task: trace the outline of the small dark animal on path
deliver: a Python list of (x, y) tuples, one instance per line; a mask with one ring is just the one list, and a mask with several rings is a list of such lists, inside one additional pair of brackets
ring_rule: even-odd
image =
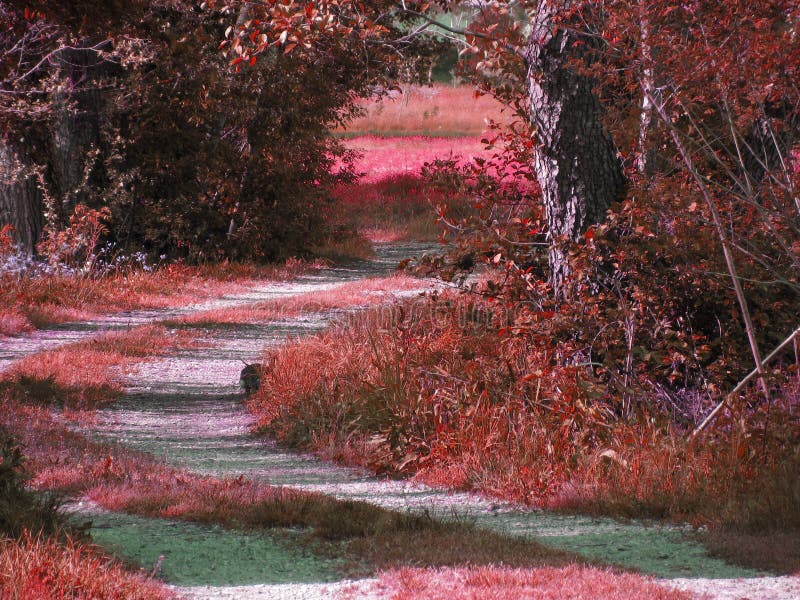
[(261, 364), (249, 364), (245, 363), (245, 367), (241, 370), (240, 377), (240, 384), (247, 395), (253, 394), (255, 392), (260, 388), (261, 378), (263, 367)]

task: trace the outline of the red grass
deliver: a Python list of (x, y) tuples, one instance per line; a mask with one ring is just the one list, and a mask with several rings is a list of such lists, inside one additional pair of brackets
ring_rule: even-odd
[(128, 450), (118, 445), (108, 445), (91, 441), (82, 434), (72, 429), (48, 407), (33, 405), (21, 398), (22, 394), (18, 387), (8, 387), (0, 392), (0, 425), (6, 428), (21, 447), (26, 458), (25, 468), (32, 478), (31, 484), (34, 488), (66, 494), (81, 493), (92, 486), (116, 479), (150, 477), (157, 473), (164, 478), (175, 477), (175, 471), (167, 468), (162, 463), (143, 454)]
[(368, 279), (341, 285), (326, 291), (318, 291), (292, 296), (282, 299), (229, 308), (204, 311), (182, 317), (175, 322), (185, 324), (246, 323), (267, 322), (300, 315), (331, 310), (373, 306), (385, 303), (393, 298), (394, 292), (419, 290), (429, 287), (419, 279), (403, 275), (396, 275), (388, 277)]
[(437, 239), (439, 232), (436, 224), (436, 207), (454, 203), (465, 204), (462, 198), (436, 190), (421, 177), (422, 166), (437, 159), (459, 158), (461, 165), (476, 157), (486, 157), (490, 155), (478, 138), (430, 138), (414, 137), (394, 138), (360, 137), (347, 141), (348, 146), (362, 153), (356, 164), (357, 171), (363, 175), (357, 183), (340, 187), (335, 193), (340, 214), (337, 218), (352, 226), (371, 241), (394, 241), (402, 239)]
[(29, 277), (0, 276), (0, 326), (0, 335), (12, 335), (23, 332), (33, 326), (38, 327), (56, 323), (87, 319), (100, 314), (135, 309), (175, 307), (204, 299), (245, 290), (258, 281), (268, 279), (283, 280), (320, 265), (305, 263), (291, 258), (283, 267), (248, 265), (227, 263), (197, 267), (171, 264), (150, 273), (138, 270), (97, 278), (57, 275)]
[(71, 408), (87, 409), (111, 400), (122, 393), (122, 376), (137, 363), (147, 358), (165, 354), (170, 350), (189, 347), (195, 344), (189, 332), (168, 332), (164, 326), (148, 325), (125, 331), (107, 333), (83, 341), (27, 356), (16, 362), (0, 375), (0, 382), (14, 382), (27, 381), (27, 385), (36, 389), (36, 381), (46, 385), (37, 387), (43, 392), (56, 394), (60, 397), (51, 399)]
[(70, 539), (63, 546), (51, 539), (24, 535), (20, 540), (0, 540), (0, 591), (3, 599), (17, 598), (27, 600), (96, 600), (107, 599), (130, 600), (139, 599), (157, 600), (177, 597), (161, 583), (150, 580), (142, 574), (134, 574), (124, 569), (120, 563)]
[[(292, 519), (291, 511), (285, 508), (293, 505), (299, 508), (304, 498), (313, 498), (312, 494), (238, 478), (222, 479), (193, 475), (174, 469), (149, 469), (145, 472), (140, 471), (122, 478), (110, 478), (105, 482), (93, 485), (86, 490), (85, 496), (108, 510), (121, 511), (152, 517), (187, 520), (221, 524), (231, 527), (239, 526), (252, 527), (259, 518), (265, 518), (268, 512), (267, 506), (274, 506), (274, 513), (269, 517), (280, 519), (280, 526), (305, 525)], [(272, 523), (260, 523), (268, 526)]]
[(486, 128), (486, 119), (503, 120), (501, 104), (489, 96), (475, 97), (472, 86), (453, 86), (437, 84), (432, 86), (404, 86), (402, 91), (380, 101), (365, 100), (361, 103), (367, 110), (367, 114), (351, 123), (344, 131), (350, 134), (403, 135), (451, 136), (456, 135), (480, 135)]
[(631, 598), (646, 598), (650, 600), (675, 600), (692, 598), (691, 594), (662, 587), (642, 576), (616, 573), (610, 570), (574, 565), (563, 567), (545, 567), (530, 569), (512, 569), (500, 567), (486, 567), (427, 569), (401, 569), (383, 573), (373, 589), (382, 597), (389, 597), (397, 600), (515, 600), (522, 598), (534, 600), (627, 600)]
[(626, 422), (587, 394), (575, 368), (555, 362), (544, 344), (539, 347), (517, 337), (501, 337), (491, 323), (506, 322), (500, 306), (486, 304), (472, 297), (443, 295), (438, 304), (406, 303), (402, 310), (366, 312), (350, 323), (286, 345), (272, 353), (258, 393), (248, 403), (262, 427), (284, 444), (310, 449), (330, 458), (384, 472), (412, 475), (435, 485), (474, 489), (516, 501), (566, 509), (634, 517), (647, 516), (765, 531), (800, 529), (797, 435), (797, 397), (787, 388), (784, 401), (773, 402), (770, 439), (765, 447), (757, 425), (759, 416), (750, 414), (751, 427), (743, 431), (737, 418), (721, 426), (721, 435), (690, 445), (683, 433), (669, 428), (661, 417)]
[(9, 336), (31, 331), (34, 327), (27, 317), (18, 310), (14, 308), (0, 308), (0, 336)]

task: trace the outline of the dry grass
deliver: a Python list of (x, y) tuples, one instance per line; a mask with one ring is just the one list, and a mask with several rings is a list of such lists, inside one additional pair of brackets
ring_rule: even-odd
[(148, 325), (124, 331), (107, 333), (59, 348), (30, 355), (12, 364), (0, 377), (0, 387), (11, 384), (19, 386), (25, 390), (25, 396), (35, 403), (56, 404), (72, 409), (90, 409), (112, 400), (122, 393), (122, 376), (144, 359), (163, 355), (172, 350), (190, 347), (196, 344), (189, 333), (169, 331), (161, 325)]
[(5, 308), (0, 308), (0, 336), (5, 336), (18, 335), (22, 333), (28, 332), (34, 329), (33, 325), (27, 317), (18, 310), (14, 308)]
[(388, 277), (374, 278), (344, 284), (330, 290), (306, 293), (279, 299), (229, 308), (204, 311), (191, 314), (170, 322), (176, 325), (192, 325), (196, 326), (221, 324), (250, 323), (264, 323), (308, 314), (340, 309), (375, 306), (390, 301), (396, 292), (421, 290), (429, 287), (419, 279), (399, 274)]
[(779, 574), (800, 576), (800, 534), (796, 531), (760, 533), (748, 533), (727, 528), (717, 528), (698, 534), (698, 539), (709, 550), (710, 554), (734, 564), (742, 564), (757, 569)]
[(26, 534), (19, 539), (0, 540), (0, 592), (3, 599), (38, 600), (83, 600), (126, 599), (158, 600), (178, 597), (161, 583), (150, 580), (143, 574), (135, 574), (124, 569), (120, 563), (91, 548), (71, 540), (62, 545), (51, 539)]
[(393, 512), (362, 502), (339, 501), (324, 495), (290, 490), (240, 478), (219, 479), (191, 474), (165, 465), (145, 454), (128, 450), (120, 446), (93, 442), (78, 432), (71, 430), (46, 407), (22, 404), (14, 396), (16, 390), (6, 389), (0, 407), (0, 424), (11, 431), (25, 450), (33, 485), (38, 489), (91, 498), (105, 508), (150, 517), (160, 517), (221, 525), (244, 530), (296, 527), (306, 530), (304, 538), (315, 552), (347, 559), (350, 574), (372, 573), (376, 569), (422, 564), (443, 565), (488, 564), (500, 563), (523, 566), (566, 563), (575, 559), (573, 555), (545, 548), (531, 541), (510, 538), (474, 529), (466, 523), (444, 523), (425, 516)]
[(476, 567), (453, 569), (403, 569), (387, 572), (381, 575), (374, 589), (380, 596), (400, 600), (516, 600), (523, 598), (534, 600), (576, 600), (648, 598), (654, 600), (675, 600), (692, 598), (690, 594), (665, 588), (656, 584), (642, 576), (617, 573), (609, 570), (573, 565), (562, 567), (546, 567), (534, 569), (516, 569), (505, 567)]
[(440, 233), (440, 228), (437, 224), (436, 206), (453, 201), (434, 191), (419, 175), (403, 174), (394, 174), (377, 181), (363, 181), (356, 184), (341, 187), (336, 191), (338, 218), (373, 242), (390, 242), (404, 240), (436, 240)]
[[(711, 526), (719, 531), (746, 533), (784, 532), (800, 540), (800, 455), (796, 448), (799, 403), (790, 388), (773, 402), (770, 438), (763, 444), (763, 412), (740, 413), (718, 424), (718, 433), (692, 444), (663, 418), (624, 420), (607, 410), (580, 386), (576, 368), (560, 365), (536, 346), (498, 334), (497, 307), (469, 297), (445, 297), (436, 304), (406, 303), (402, 310), (367, 312), (350, 323), (289, 344), (273, 352), (259, 392), (248, 403), (264, 430), (286, 445), (312, 450), (326, 457), (386, 473), (413, 476), (431, 484), (482, 491), (494, 496), (556, 509), (628, 517), (652, 517)], [(779, 569), (799, 570), (796, 561)]]
[(133, 270), (98, 278), (60, 275), (26, 276), (19, 277), (0, 273), (0, 335), (14, 335), (51, 324), (87, 319), (100, 314), (135, 309), (148, 309), (180, 306), (203, 299), (241, 291), (264, 279), (284, 280), (316, 266), (292, 259), (282, 267), (224, 263), (197, 267), (175, 264), (167, 265), (152, 272)]
[(469, 86), (452, 86), (438, 84), (431, 86), (404, 86), (401, 93), (394, 93), (389, 97), (379, 101), (371, 100), (361, 101), (367, 113), (352, 123), (340, 134), (349, 135), (414, 136), (420, 135), (437, 137), (454, 136), (479, 136), (486, 128), (486, 119), (502, 120), (504, 116), (501, 111), (502, 105), (490, 96), (475, 97), (473, 88)]

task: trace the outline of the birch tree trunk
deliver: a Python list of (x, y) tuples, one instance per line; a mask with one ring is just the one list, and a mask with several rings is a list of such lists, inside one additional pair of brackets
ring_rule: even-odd
[(572, 0), (542, 0), (532, 16), (527, 59), (530, 110), (537, 137), (533, 167), (541, 188), (549, 232), (549, 255), (551, 284), (556, 295), (563, 295), (563, 284), (569, 272), (568, 255), (570, 246), (581, 238), (589, 226), (604, 221), (606, 210), (624, 193), (625, 181), (615, 145), (602, 123), (602, 107), (593, 90), (593, 83), (588, 77), (575, 71), (567, 63), (586, 41), (556, 23), (556, 18), (571, 7)]

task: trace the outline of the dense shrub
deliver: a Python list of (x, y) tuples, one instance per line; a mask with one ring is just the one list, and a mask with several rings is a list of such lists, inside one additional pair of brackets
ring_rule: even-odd
[(351, 100), (398, 66), (365, 57), (356, 46), (287, 55), (276, 47), (247, 69), (230, 65), (236, 49), (219, 48), (228, 27), (236, 23), (237, 13), (231, 7), (201, 8), (195, 3), (164, 1), (136, 4), (123, 11), (114, 3), (85, 1), (81, 20), (71, 8), (51, 9), (14, 2), (0, 7), (5, 25), (0, 44), (7, 52), (0, 66), (0, 87), (14, 91), (0, 99), (0, 127), (11, 134), (3, 139), (3, 167), (8, 173), (12, 219), (18, 203), (32, 214), (44, 211), (46, 246), (57, 257), (64, 248), (63, 235), (76, 206), (112, 211), (101, 240), (116, 242), (119, 249), (203, 261), (227, 258), (279, 259), (309, 253), (314, 246), (343, 231), (333, 231), (324, 217), (334, 185), (350, 179), (349, 155), (328, 132), (358, 112)]
[[(625, 384), (563, 341), (563, 330), (574, 322), (556, 315), (538, 315), (525, 334), (511, 332), (516, 316), (512, 307), (471, 295), (445, 296), (370, 311), (338, 327), (272, 352), (260, 392), (249, 401), (262, 427), (280, 441), (391, 474), (418, 474), (428, 481), (462, 488), (473, 488), (519, 501), (632, 516), (641, 515), (690, 519), (698, 523), (723, 522), (743, 528), (800, 528), (796, 448), (800, 432), (796, 391), (787, 382), (772, 404), (769, 425), (766, 405), (734, 402), (711, 437), (691, 443), (686, 439), (694, 420), (663, 401), (663, 391), (655, 385), (649, 392), (631, 383), (626, 394)], [(768, 503), (759, 496), (767, 488), (771, 493)]]
[(47, 533), (53, 533), (62, 525), (62, 519), (58, 512), (58, 499), (49, 498), (25, 488), (26, 476), (24, 469), (24, 459), (20, 449), (4, 427), (0, 426), (0, 536), (17, 537), (25, 531), (41, 531)]

